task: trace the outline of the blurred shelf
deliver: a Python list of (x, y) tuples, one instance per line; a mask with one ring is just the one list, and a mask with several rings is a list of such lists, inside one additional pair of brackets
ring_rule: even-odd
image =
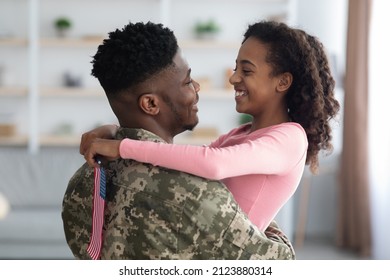
[(238, 50), (240, 46), (240, 42), (230, 41), (223, 41), (216, 39), (209, 39), (211, 40), (204, 39), (201, 39), (197, 40), (187, 40), (179, 41), (178, 43), (181, 48), (192, 49), (227, 49)]
[[(95, 48), (103, 42), (104, 38), (103, 36), (87, 36), (78, 38), (76, 37), (58, 38), (54, 37), (50, 38), (42, 38), (40, 41), (40, 45), (43, 47), (57, 47), (80, 48), (88, 48), (93, 47)], [(212, 40), (201, 39), (197, 40), (182, 40), (178, 42), (178, 43), (181, 48), (192, 49), (230, 49), (237, 50), (240, 46), (240, 42), (230, 41), (224, 41), (216, 39)]]
[[(70, 135), (72, 136), (41, 135), (39, 138), (40, 145), (42, 146), (59, 147), (57, 146), (63, 147), (72, 146), (70, 147), (78, 146), (80, 142), (81, 137)], [(14, 136), (0, 136), (0, 147), (6, 147), (19, 146), (23, 147), (28, 145), (28, 135), (16, 135)]]
[(14, 146), (27, 146), (28, 142), (28, 137), (25, 135), (17, 135), (13, 136), (0, 136), (0, 147), (5, 146), (9, 147)]
[[(85, 98), (92, 97), (106, 97), (105, 93), (104, 93), (103, 89), (99, 88), (93, 88), (71, 87), (42, 87), (40, 90), (40, 96), (45, 97), (73, 97)], [(234, 89), (211, 89), (207, 90), (201, 90), (199, 93), (200, 100), (204, 98), (208, 100), (217, 99), (230, 99), (234, 100)], [(0, 96), (2, 91), (0, 87)]]
[[(39, 142), (41, 147), (78, 147), (81, 139), (81, 135), (41, 135), (39, 138)], [(208, 145), (218, 137), (202, 137), (180, 136), (175, 137), (175, 143), (178, 144), (203, 145)], [(0, 136), (0, 147), (4, 147), (21, 146), (19, 147), (27, 146), (28, 142), (28, 137), (25, 135), (18, 135), (14, 136), (10, 136), (8, 137)]]
[(9, 47), (9, 46), (13, 47), (16, 46), (20, 46), (24, 47), (28, 45), (28, 40), (24, 38), (0, 38), (0, 46), (5, 46)]
[[(44, 147), (78, 147), (81, 139), (81, 135), (40, 135), (40, 145)], [(176, 144), (184, 144), (199, 145), (210, 144), (217, 137), (200, 137), (182, 136), (178, 136), (174, 139)]]
[(12, 87), (0, 87), (0, 96), (12, 97), (15, 96), (27, 96), (28, 94), (28, 88), (26, 87), (19, 87), (16, 86)]
[(72, 135), (41, 135), (40, 138), (40, 144), (41, 146), (52, 147), (72, 147), (79, 146), (81, 138), (81, 134), (80, 136)]
[(102, 97), (106, 97), (105, 93), (104, 93), (103, 89), (99, 88), (93, 88), (71, 87), (42, 87), (40, 90), (40, 96), (47, 97), (64, 97), (81, 98), (98, 97), (98, 98)]
[(104, 37), (94, 36), (90, 36), (92, 37), (71, 38), (73, 37), (63, 38), (42, 38), (40, 41), (40, 45), (43, 47), (57, 47), (78, 48), (97, 48), (103, 41)]

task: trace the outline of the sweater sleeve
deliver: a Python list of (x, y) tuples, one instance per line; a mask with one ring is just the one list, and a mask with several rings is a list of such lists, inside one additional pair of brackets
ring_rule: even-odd
[(305, 134), (295, 129), (292, 134), (283, 130), (274, 130), (254, 140), (248, 140), (243, 143), (221, 148), (204, 146), (181, 145), (151, 142), (126, 139), (122, 140), (120, 146), (120, 154), (122, 158), (130, 158), (135, 160), (185, 172), (206, 178), (218, 180), (230, 177), (252, 174), (282, 174), (289, 171), (293, 167), (306, 155), (307, 143)]

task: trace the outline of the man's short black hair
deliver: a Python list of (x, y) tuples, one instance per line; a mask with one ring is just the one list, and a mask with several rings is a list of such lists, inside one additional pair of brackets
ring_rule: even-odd
[(130, 22), (122, 28), (109, 33), (109, 38), (104, 40), (103, 44), (99, 45), (97, 52), (93, 57), (92, 75), (97, 78), (108, 96), (115, 96), (119, 91), (127, 89), (144, 81), (153, 75), (173, 64), (173, 59), (178, 50), (178, 46), (176, 38), (173, 32), (161, 24), (139, 22), (134, 24)]

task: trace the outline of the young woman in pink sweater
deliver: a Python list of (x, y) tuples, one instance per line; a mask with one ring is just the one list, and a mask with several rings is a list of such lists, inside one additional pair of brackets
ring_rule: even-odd
[(252, 122), (242, 125), (219, 138), (208, 146), (179, 145), (130, 140), (110, 140), (101, 138), (112, 138), (118, 128), (113, 125), (103, 126), (83, 135), (80, 151), (92, 167), (97, 165), (94, 159), (96, 155), (106, 156), (110, 159), (121, 157), (174, 169), (211, 179), (221, 180), (230, 190), (240, 206), (247, 214), (249, 218), (261, 231), (266, 228), (281, 208), (294, 193), (301, 179), (305, 164), (309, 165), (312, 172), (316, 172), (318, 168), (318, 154), (320, 150), (331, 150), (331, 128), (329, 122), (338, 112), (339, 104), (334, 97), (334, 83), (323, 46), (317, 39), (301, 30), (291, 28), (282, 23), (263, 21), (249, 26), (246, 32), (236, 60), (236, 66), (229, 82), (235, 87), (236, 112), (248, 114), (253, 117)]

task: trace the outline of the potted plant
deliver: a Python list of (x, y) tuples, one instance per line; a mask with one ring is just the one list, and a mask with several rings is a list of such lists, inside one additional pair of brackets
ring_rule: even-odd
[(61, 37), (65, 37), (69, 29), (71, 28), (72, 24), (69, 18), (65, 17), (60, 17), (55, 20), (54, 24), (57, 31), (57, 34)]
[(207, 21), (201, 21), (195, 24), (195, 33), (198, 39), (214, 39), (217, 34), (219, 33), (220, 29), (219, 25), (212, 19), (211, 19)]

